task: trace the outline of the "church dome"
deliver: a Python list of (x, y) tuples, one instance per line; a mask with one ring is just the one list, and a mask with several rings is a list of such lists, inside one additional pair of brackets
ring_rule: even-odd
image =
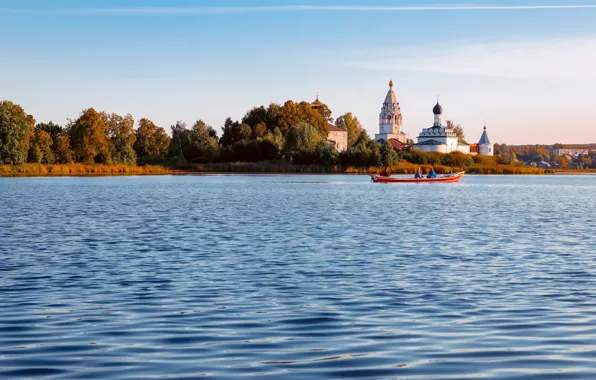
[(317, 96), (317, 97), (315, 101), (311, 103), (311, 106), (314, 108), (323, 107), (321, 106), (325, 105), (324, 103), (320, 101), (318, 95)]
[(443, 109), (441, 105), (437, 102), (438, 103), (434, 106), (433, 111), (434, 115), (442, 115), (443, 111)]

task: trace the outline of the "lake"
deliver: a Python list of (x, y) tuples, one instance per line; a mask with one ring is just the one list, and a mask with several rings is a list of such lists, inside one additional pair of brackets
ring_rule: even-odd
[(460, 184), (372, 184), (367, 176), (287, 175), (217, 176), (100, 177), (96, 178), (0, 178), (0, 378), (188, 378), (343, 379), (347, 378), (440, 379), (596, 379), (596, 176), (465, 176)]

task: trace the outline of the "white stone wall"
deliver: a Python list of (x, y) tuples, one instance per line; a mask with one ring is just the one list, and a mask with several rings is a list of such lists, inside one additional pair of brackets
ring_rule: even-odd
[(423, 145), (415, 146), (415, 149), (426, 152), (431, 152), (448, 153), (447, 150), (447, 145), (443, 144), (439, 145)]
[(418, 143), (420, 143), (432, 140), (440, 142), (444, 144), (447, 144), (447, 138), (443, 136), (444, 137), (438, 136), (432, 136), (427, 137), (418, 137)]
[(448, 137), (446, 138), (447, 142), (447, 153), (458, 151), (459, 147), (458, 137)]
[(479, 146), (479, 153), (480, 155), (489, 156), (493, 156), (494, 154), (494, 145), (490, 144), (491, 145), (481, 144)]
[(462, 153), (469, 154), (470, 154), (470, 146), (468, 145), (458, 145), (458, 146), (457, 150)]
[(328, 138), (328, 140), (334, 142), (336, 147), (337, 151), (340, 152), (347, 150), (348, 146), (348, 135), (346, 131), (329, 131)]

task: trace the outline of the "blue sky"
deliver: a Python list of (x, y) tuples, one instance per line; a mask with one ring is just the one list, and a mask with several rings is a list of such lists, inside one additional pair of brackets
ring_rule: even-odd
[(87, 107), (148, 118), (167, 129), (178, 119), (190, 124), (199, 117), (218, 130), (227, 116), (238, 119), (253, 106), (288, 100), (314, 100), (317, 88), (336, 116), (349, 111), (357, 115), (371, 135), (378, 131), (377, 120), (389, 79), (393, 79), (404, 117), (404, 129), (413, 136), (432, 123), (432, 108), (439, 93), (446, 117), (463, 125), (470, 142), (479, 139), (485, 119), (492, 141), (503, 143), (596, 143), (596, 122), (592, 114), (596, 106), (596, 0), (473, 1), (415, 0), (372, 1), (358, 0), (279, 1), (119, 0), (51, 0), (0, 0), (0, 71), (0, 98), (18, 102), (39, 121), (65, 122)]

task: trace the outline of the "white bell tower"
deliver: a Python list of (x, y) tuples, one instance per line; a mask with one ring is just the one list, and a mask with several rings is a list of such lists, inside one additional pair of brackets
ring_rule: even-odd
[(408, 135), (404, 134), (402, 130), (402, 116), (399, 104), (393, 88), (394, 83), (390, 80), (389, 85), (389, 89), (386, 95), (379, 117), (379, 134), (375, 135), (375, 138), (378, 142), (382, 140), (387, 141), (390, 139), (396, 139), (403, 143), (407, 143)]

